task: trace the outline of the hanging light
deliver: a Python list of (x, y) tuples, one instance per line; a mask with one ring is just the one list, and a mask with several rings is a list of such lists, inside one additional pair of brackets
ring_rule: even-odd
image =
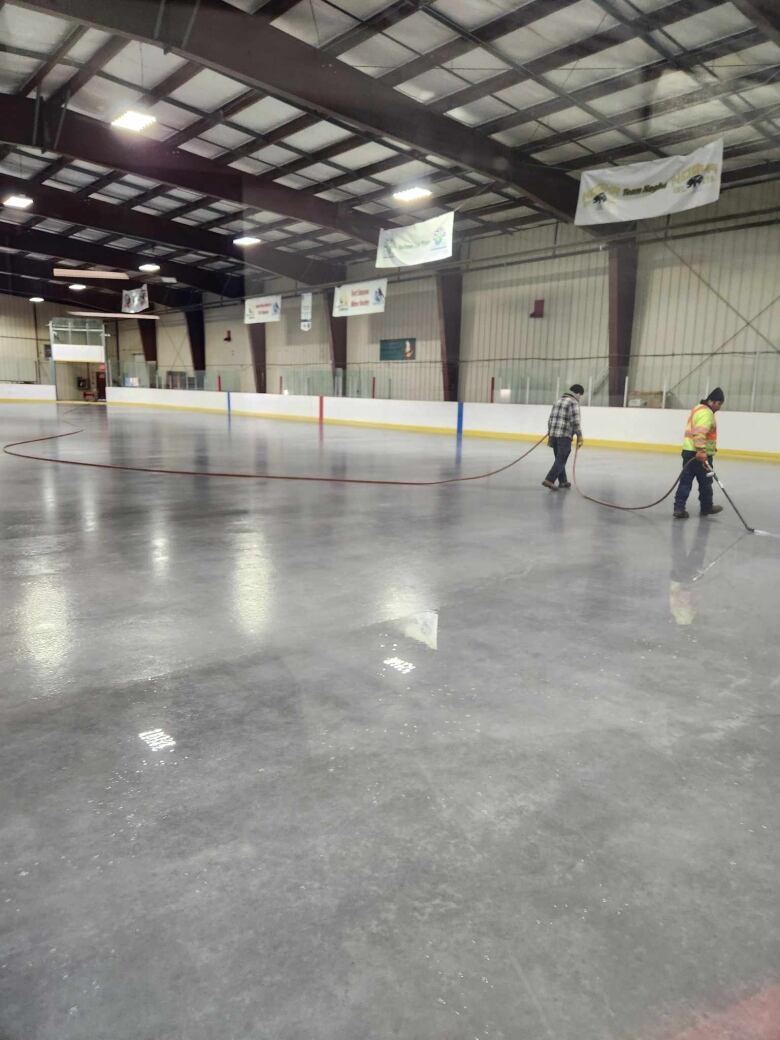
[(36, 304), (40, 304), (44, 302), (44, 298), (39, 296), (34, 296), (28, 299), (30, 303)]
[(233, 244), (239, 247), (247, 247), (256, 245), (261, 243), (261, 239), (258, 238), (251, 235), (244, 235), (233, 240)]
[(139, 266), (139, 271), (147, 273), (157, 273), (160, 269), (160, 265), (151, 262), (149, 263), (145, 263)]
[(69, 289), (76, 292), (86, 290), (86, 285), (82, 283), (73, 283), (69, 285)]
[(393, 193), (393, 198), (398, 201), (407, 202), (417, 201), (431, 196), (432, 192), (427, 188), (420, 186), (413, 186)]
[(157, 122), (156, 117), (147, 113), (143, 113), (132, 110), (128, 110), (110, 122), (111, 125), (118, 128), (124, 129), (138, 133), (146, 129), (150, 126)]
[(10, 208), (27, 209), (32, 206), (34, 201), (32, 197), (24, 194), (11, 194), (3, 199), (3, 205), (4, 205)]

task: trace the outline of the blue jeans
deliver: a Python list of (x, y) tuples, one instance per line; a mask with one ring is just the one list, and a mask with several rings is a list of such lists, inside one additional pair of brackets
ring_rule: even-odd
[(712, 478), (707, 475), (704, 464), (696, 460), (696, 452), (684, 450), (682, 456), (684, 469), (679, 483), (677, 487), (674, 505), (674, 512), (683, 511), (688, 498), (692, 489), (694, 479), (698, 480), (700, 509), (704, 512), (709, 511), (713, 504)]
[(553, 465), (545, 479), (553, 484), (558, 479), (560, 484), (568, 483), (565, 467), (571, 451), (572, 437), (550, 437), (548, 442), (555, 455), (555, 460)]

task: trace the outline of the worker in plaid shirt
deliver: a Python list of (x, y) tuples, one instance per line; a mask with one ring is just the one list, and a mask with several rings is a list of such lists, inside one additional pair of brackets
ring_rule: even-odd
[(576, 435), (580, 448), (583, 444), (579, 402), (585, 389), (579, 384), (574, 384), (556, 403), (552, 408), (548, 422), (548, 443), (555, 455), (555, 461), (547, 476), (541, 484), (552, 491), (557, 491), (556, 479), (560, 488), (570, 488), (571, 484), (567, 479), (565, 467), (571, 451), (572, 438)]

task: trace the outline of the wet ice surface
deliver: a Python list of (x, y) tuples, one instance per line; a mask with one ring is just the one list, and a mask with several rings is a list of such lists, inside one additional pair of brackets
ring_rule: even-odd
[[(519, 467), (486, 483), (410, 489), (213, 480), (81, 470), (0, 457), (2, 656), (0, 1036), (129, 1040), (448, 1038), (592, 1040), (670, 1036), (778, 981), (777, 861), (778, 539), (744, 536), (728, 508), (718, 519), (672, 524), (669, 507), (633, 515), (602, 510), (569, 493), (541, 489), (550, 450), (542, 448)], [(158, 466), (433, 479), (458, 473), (455, 444), (444, 438), (316, 426), (92, 409), (75, 416), (89, 432), (41, 450), (72, 458)], [(590, 493), (632, 504), (657, 497), (675, 478), (674, 457), (585, 450), (578, 475)], [(722, 462), (720, 476), (752, 525), (780, 531), (780, 470), (768, 464)], [(6, 407), (0, 413), (2, 442), (56, 429), (45, 409)], [(501, 465), (527, 445), (467, 440), (459, 467), (464, 474)]]

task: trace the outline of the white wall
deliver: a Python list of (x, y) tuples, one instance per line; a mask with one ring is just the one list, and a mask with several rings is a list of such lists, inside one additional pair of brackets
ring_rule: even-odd
[[(579, 382), (587, 386), (591, 378), (596, 395), (604, 396), (608, 357), (608, 262), (606, 252), (509, 265), (464, 275), (461, 345), (461, 372), (460, 395), (463, 400), (489, 402), (492, 377), (495, 381), (495, 397), (501, 387), (509, 388), (511, 401), (525, 401), (546, 403), (555, 397), (555, 390)], [(547, 248), (555, 243), (556, 229), (553, 225), (473, 242), (468, 256), (473, 259), (508, 256), (524, 250)], [(544, 317), (535, 319), (529, 316), (536, 299), (544, 299)], [(569, 228), (570, 237), (592, 244), (582, 232)]]
[[(434, 278), (428, 277), (414, 281), (389, 284), (385, 313), (348, 318), (347, 360), (349, 393), (353, 396), (371, 396), (371, 378), (376, 376), (376, 393), (378, 397), (386, 397), (425, 400), (443, 400), (443, 389), (437, 291)], [(380, 339), (401, 339), (416, 338), (416, 361), (379, 362)], [(350, 276), (350, 280), (358, 280), (362, 277), (376, 277), (381, 271), (360, 275)]]
[[(312, 328), (308, 333), (300, 330), (300, 300), (297, 295), (283, 299), (281, 321), (266, 324), (267, 389), (274, 393), (278, 392), (280, 384), (292, 394), (311, 394), (332, 392), (332, 372), (326, 299), (323, 293), (318, 293), (313, 300)], [(253, 390), (253, 385), (245, 389)]]
[(22, 403), (56, 401), (56, 389), (54, 385), (0, 383), (0, 401), (5, 403), (18, 401)]
[[(718, 384), (725, 389), (729, 408), (749, 410), (754, 400), (756, 409), (780, 408), (780, 226), (769, 226), (641, 246), (640, 250), (630, 385), (640, 391), (669, 391), (672, 403), (689, 404)], [(726, 192), (716, 206), (707, 208), (713, 216), (780, 207), (780, 181)], [(704, 211), (698, 210), (676, 217), (673, 226), (682, 226)]]

